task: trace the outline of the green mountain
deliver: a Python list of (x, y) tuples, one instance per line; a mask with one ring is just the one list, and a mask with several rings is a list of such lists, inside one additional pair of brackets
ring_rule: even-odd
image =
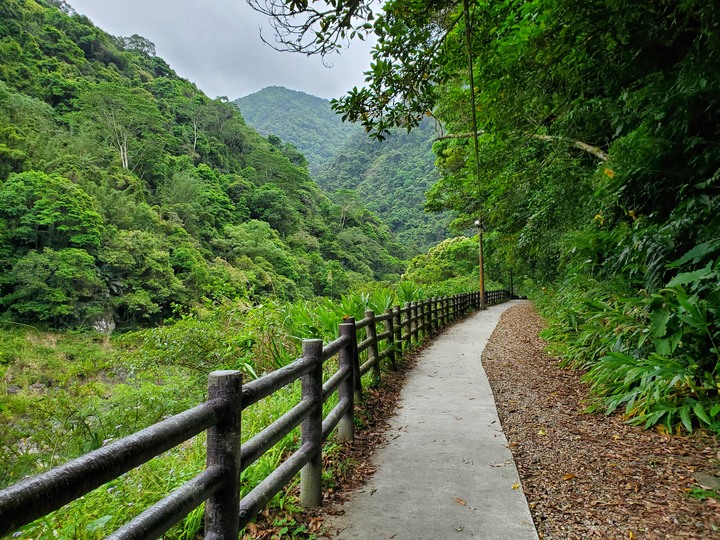
[(200, 301), (274, 294), (288, 299), (340, 293), (356, 283), (396, 279), (403, 268), (403, 250), (380, 220), (361, 206), (351, 215), (330, 200), (310, 178), (304, 157), (293, 147), (275, 139), (268, 141), (247, 125), (234, 104), (206, 97), (194, 84), (177, 76), (169, 65), (154, 54), (154, 45), (144, 37), (111, 37), (60, 0), (5, 0), (0, 7), (0, 317), (21, 321), (46, 321), (53, 325), (76, 325), (111, 319), (128, 325), (155, 321)]
[(326, 162), (336, 155), (350, 135), (360, 131), (359, 127), (342, 122), (340, 116), (330, 109), (330, 101), (301, 92), (287, 89), (283, 87), (272, 86), (250, 95), (234, 100), (247, 122), (262, 135), (268, 136), (273, 135), (296, 146), (308, 160), (310, 170), (313, 174)]
[(329, 101), (303, 93), (279, 87), (268, 87), (254, 94), (235, 100), (244, 117), (250, 125), (276, 142), (278, 137), (298, 148), (308, 159), (311, 173), (321, 187), (327, 191), (335, 202), (348, 209), (363, 203), (385, 221), (403, 244), (414, 254), (425, 252), (431, 246), (449, 237), (449, 214), (429, 214), (424, 211), (425, 193), (439, 178), (434, 166), (435, 156), (431, 149), (435, 133), (432, 123), (428, 121), (409, 134), (402, 130), (395, 130), (382, 142), (371, 140), (359, 126), (342, 123), (339, 115), (332, 111)]
[(347, 190), (354, 190), (357, 194), (357, 199), (382, 218), (396, 235), (399, 241), (414, 253), (424, 253), (432, 246), (451, 236), (448, 225), (451, 220), (450, 213), (429, 213), (424, 210), (425, 194), (439, 178), (432, 146), (436, 134), (432, 121), (426, 121), (410, 133), (400, 130), (393, 130), (384, 141), (371, 140), (364, 131), (354, 132), (336, 155), (322, 166), (316, 177), (318, 184), (324, 188), (339, 205), (348, 198)]

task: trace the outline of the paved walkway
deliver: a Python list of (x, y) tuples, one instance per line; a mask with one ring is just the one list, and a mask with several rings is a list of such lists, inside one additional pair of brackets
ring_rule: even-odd
[(502, 312), (518, 301), (491, 307), (448, 329), (423, 352), (403, 389), (398, 413), (391, 419), (387, 445), (377, 451), (374, 460), (377, 470), (362, 490), (357, 492), (343, 505), (344, 515), (331, 518), (327, 524), (336, 530), (336, 539), (442, 540), (471, 538), (513, 540), (536, 540), (537, 536), (511, 453), (499, 422), (493, 396), (481, 363), (482, 351)]

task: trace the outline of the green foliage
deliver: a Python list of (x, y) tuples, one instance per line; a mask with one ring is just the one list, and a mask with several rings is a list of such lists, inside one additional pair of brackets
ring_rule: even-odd
[[(545, 307), (555, 321), (555, 327), (547, 334), (566, 363), (589, 370), (585, 377), (595, 398), (590, 410), (602, 409), (608, 414), (623, 406), (626, 417), (632, 422), (650, 426), (661, 423), (670, 429), (679, 424), (690, 432), (697, 425), (720, 430), (720, 406), (718, 392), (720, 385), (720, 324), (718, 310), (720, 283), (717, 260), (704, 263), (719, 247), (716, 241), (698, 245), (672, 264), (672, 268), (702, 265), (699, 269), (677, 273), (663, 288), (654, 293), (643, 291), (636, 297), (618, 296), (605, 290), (601, 283), (578, 277), (572, 287), (567, 287)], [(594, 300), (585, 300), (587, 293), (594, 295)]]
[[(399, 287), (420, 287), (419, 292), (405, 295), (414, 300), (417, 295), (445, 296), (479, 289), (479, 247), (477, 237), (471, 238), (461, 236), (446, 240), (429, 250), (427, 254), (417, 256), (411, 261)], [(497, 265), (487, 263), (494, 258), (493, 235), (484, 235), (485, 253), (487, 257), (485, 267), (485, 290), (503, 289), (503, 278), (508, 276), (501, 276)]]
[[(274, 294), (287, 299), (308, 298), (320, 293), (338, 297), (355, 284), (383, 279), (396, 279), (403, 270), (402, 250), (387, 227), (360, 205), (363, 220), (350, 226), (342, 221), (342, 210), (325, 196), (308, 175), (306, 160), (292, 144), (262, 137), (247, 126), (237, 108), (223, 99), (211, 100), (154, 54), (154, 45), (142, 36), (111, 37), (62, 3), (28, 0), (4, 5), (0, 34), (0, 292), (3, 316), (27, 323), (40, 319), (54, 325), (89, 326), (98, 316), (128, 326), (158, 323), (177, 310), (187, 312), (207, 299), (217, 302), (247, 297), (255, 301)], [(77, 291), (67, 284), (77, 278)]]
[(334, 157), (348, 139), (358, 128), (341, 122), (340, 117), (332, 111), (327, 100), (281, 87), (272, 86), (233, 101), (240, 109), (246, 121), (262, 135), (269, 136), (269, 140), (282, 148), (282, 141), (287, 141), (296, 146), (308, 160), (310, 171), (314, 174), (326, 162)]
[(80, 188), (64, 177), (57, 175), (49, 175), (36, 171), (30, 171), (24, 173), (12, 174), (0, 186), (0, 218), (7, 229), (4, 240), (15, 245), (19, 251), (27, 248), (40, 249), (44, 247), (55, 248), (71, 247), (84, 248), (96, 248), (100, 243), (102, 228), (102, 218), (94, 209), (92, 199)]
[(438, 178), (434, 165), (435, 157), (431, 149), (431, 139), (437, 135), (430, 121), (422, 123), (419, 129), (409, 134), (397, 129), (382, 143), (368, 139), (364, 131), (355, 126), (343, 123), (339, 115), (331, 111), (329, 101), (279, 87), (270, 87), (236, 101), (248, 123), (260, 132), (269, 135), (268, 140), (286, 156), (290, 150), (282, 140), (288, 141), (299, 148), (308, 158), (311, 173), (321, 187), (332, 195), (333, 202), (341, 207), (341, 222), (358, 222), (366, 212), (364, 206), (385, 221), (409, 253), (420, 253), (448, 236), (449, 215), (445, 214), (429, 214), (424, 211), (424, 193)]
[[(443, 177), (429, 192), (428, 208), (457, 212), (456, 226), (462, 230), (479, 217), (495, 236), (491, 260), (500, 272), (511, 270), (555, 291), (549, 311), (561, 327), (553, 333), (572, 362), (590, 369), (587, 376), (600, 407), (610, 411), (623, 404), (629, 417), (648, 426), (661, 422), (670, 427), (717, 426), (718, 402), (717, 388), (718, 236), (718, 172), (720, 168), (717, 121), (720, 110), (718, 67), (720, 42), (714, 29), (720, 19), (718, 6), (700, 2), (672, 3), (549, 0), (470, 3), (468, 16), (457, 2), (414, 2), (398, 0), (383, 4), (382, 14), (366, 21), (378, 38), (364, 89), (354, 89), (333, 104), (349, 120), (361, 122), (371, 134), (382, 139), (391, 127), (416, 127), (428, 113), (438, 117), (453, 136), (440, 139), (435, 146)], [(281, 41), (300, 35), (323, 50), (325, 42), (337, 43), (338, 30), (331, 21), (313, 37), (302, 33), (306, 28), (279, 26)], [(350, 28), (357, 28), (370, 4), (342, 5)], [(472, 125), (470, 89), (475, 91), (479, 126)], [(473, 60), (474, 80), (468, 80), (467, 55)], [(314, 5), (298, 9), (312, 19)], [(471, 140), (478, 130), (479, 157)], [(465, 25), (471, 29), (469, 52), (466, 43)]]
[[(0, 486), (11, 484), (24, 476), (41, 472), (191, 407), (206, 397), (207, 372), (214, 369), (241, 369), (247, 379), (290, 363), (301, 354), (301, 339), (318, 337), (326, 343), (337, 337), (338, 325), (346, 315), (361, 319), (367, 309), (381, 311), (404, 300), (419, 300), (421, 292), (406, 283), (395, 290), (385, 286), (366, 285), (363, 291), (344, 295), (336, 303), (324, 297), (290, 303), (269, 299), (259, 306), (244, 302), (208, 303), (188, 314), (177, 315), (159, 327), (135, 331), (112, 341), (98, 334), (52, 333), (13, 324), (0, 328)], [(200, 435), (17, 532), (17, 538), (62, 536), (103, 537), (202, 471), (205, 465), (205, 435)], [(293, 384), (243, 411), (243, 443), (288, 411), (301, 399), (300, 384)], [(297, 428), (242, 474), (242, 496), (258, 485), (300, 442)], [(169, 538), (194, 538), (200, 528), (201, 509), (194, 512), (165, 535)], [(270, 506), (291, 511), (296, 503), (292, 485), (273, 499)], [(332, 361), (325, 364), (326, 379), (338, 368)], [(324, 404), (324, 415), (337, 403), (335, 395)], [(287, 521), (287, 534), (305, 534)]]
[(0, 278), (0, 283), (11, 292), (0, 298), (0, 305), (7, 308), (9, 312), (27, 318), (51, 322), (57, 325), (79, 321), (86, 321), (89, 317), (102, 313), (102, 306), (99, 301), (106, 293), (105, 286), (98, 273), (93, 257), (83, 250), (72, 248), (56, 250), (46, 247), (42, 252), (31, 251), (16, 261), (10, 270)]

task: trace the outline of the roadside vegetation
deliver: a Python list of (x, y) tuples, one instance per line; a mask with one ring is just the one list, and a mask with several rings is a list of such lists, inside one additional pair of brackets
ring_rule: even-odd
[(720, 135), (717, 124), (720, 117), (720, 6), (708, 2), (568, 0), (486, 2), (391, 0), (378, 9), (369, 1), (342, 3), (335, 11), (321, 17), (317, 3), (297, 8), (293, 25), (282, 17), (291, 4), (249, 2), (259, 10), (276, 16), (277, 41), (288, 50), (313, 54), (332, 54), (347, 39), (371, 34), (377, 41), (364, 87), (352, 89), (333, 104), (336, 110), (382, 140), (392, 128), (416, 129), (430, 116), (438, 120), (438, 135), (434, 147), (442, 176), (427, 193), (427, 208), (456, 212), (455, 227), (466, 228), (479, 218), (497, 237), (496, 266), (525, 277), (532, 295), (554, 327), (546, 334), (567, 364), (584, 369), (595, 399), (592, 410), (621, 411), (629, 421), (671, 430), (720, 429)]
[[(325, 298), (290, 303), (269, 298), (262, 304), (235, 302), (203, 307), (167, 320), (160, 326), (117, 335), (110, 339), (96, 332), (61, 333), (7, 324), (0, 329), (2, 361), (0, 368), (0, 486), (10, 485), (25, 476), (41, 472), (200, 403), (206, 397), (207, 373), (216, 369), (240, 369), (248, 381), (299, 358), (302, 339), (319, 337), (327, 343), (337, 337), (338, 325), (345, 315), (362, 319), (365, 310), (372, 309), (379, 313), (392, 305), (461, 291), (449, 285), (439, 291), (406, 281), (394, 288), (378, 286), (334, 300)], [(202, 434), (20, 531), (13, 538), (102, 537), (203, 470), (205, 463), (205, 442)], [(290, 386), (243, 412), (243, 440), (247, 440), (300, 401), (299, 385)], [(299, 433), (296, 429), (243, 474), (243, 494), (251, 490), (298, 444)], [(292, 485), (274, 498), (270, 506), (289, 529), (295, 526), (291, 515), (297, 504)], [(198, 509), (167, 534), (167, 538), (194, 538), (201, 526), (202, 510)], [(364, 385), (376, 384), (369, 373), (364, 379)], [(329, 362), (326, 367), (328, 374), (338, 368)], [(325, 407), (335, 406), (331, 399)], [(333, 476), (327, 471), (326, 482)]]
[[(408, 241), (425, 247), (437, 239), (435, 225), (401, 242), (346, 184), (356, 169), (349, 161), (332, 200), (312, 181), (305, 156), (275, 135), (259, 136), (226, 98), (211, 100), (158, 57), (149, 39), (107, 35), (61, 0), (5, 0), (0, 7), (0, 479), (3, 486), (130, 433), (203, 400), (208, 370), (238, 368), (250, 379), (294, 360), (304, 337), (334, 338), (339, 318), (413, 299), (477, 288), (477, 236), (448, 239), (409, 261)], [(564, 365), (582, 369), (591, 391), (590, 410), (621, 414), (627, 421), (669, 433), (685, 433), (701, 427), (720, 433), (720, 33), (720, 7), (708, 2), (565, 0), (478, 2), (389, 0), (371, 17), (369, 1), (336, 4), (315, 31), (297, 40), (293, 32), (315, 26), (291, 26), (279, 42), (309, 52), (331, 53), (342, 38), (373, 33), (378, 40), (365, 88), (352, 90), (333, 107), (381, 141), (391, 129), (428, 129), (429, 118), (438, 120), (434, 149), (441, 178), (427, 192), (427, 210), (452, 213), (457, 233), (471, 231), (477, 218), (484, 226), (489, 289), (514, 277), (551, 323), (544, 335)], [(199, 437), (22, 531), (20, 538), (100, 537), (203, 467), (203, 440)], [(243, 426), (247, 437), (294, 402), (298, 389), (291, 388), (249, 411)], [(248, 489), (297, 442), (293, 433), (243, 478)], [(171, 538), (192, 539), (201, 523), (197, 510), (170, 534)], [(313, 18), (313, 5), (280, 2), (273, 6)], [(465, 21), (470, 22), (469, 44), (475, 79), (468, 79)], [(281, 510), (295, 504), (285, 491), (272, 504)], [(391, 206), (398, 193), (384, 192), (375, 207)], [(402, 186), (413, 184), (412, 167), (402, 170)], [(479, 122), (472, 123), (472, 89)]]

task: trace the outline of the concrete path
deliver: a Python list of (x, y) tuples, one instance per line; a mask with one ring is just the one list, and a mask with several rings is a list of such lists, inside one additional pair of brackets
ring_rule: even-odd
[(518, 301), (491, 307), (448, 329), (423, 352), (402, 391), (399, 412), (391, 419), (387, 445), (377, 451), (374, 460), (377, 470), (365, 486), (343, 505), (344, 515), (331, 517), (328, 524), (339, 539), (439, 540), (472, 538), (511, 540), (538, 539), (513, 459), (499, 422), (493, 396), (481, 363), (481, 354), (503, 311)]

